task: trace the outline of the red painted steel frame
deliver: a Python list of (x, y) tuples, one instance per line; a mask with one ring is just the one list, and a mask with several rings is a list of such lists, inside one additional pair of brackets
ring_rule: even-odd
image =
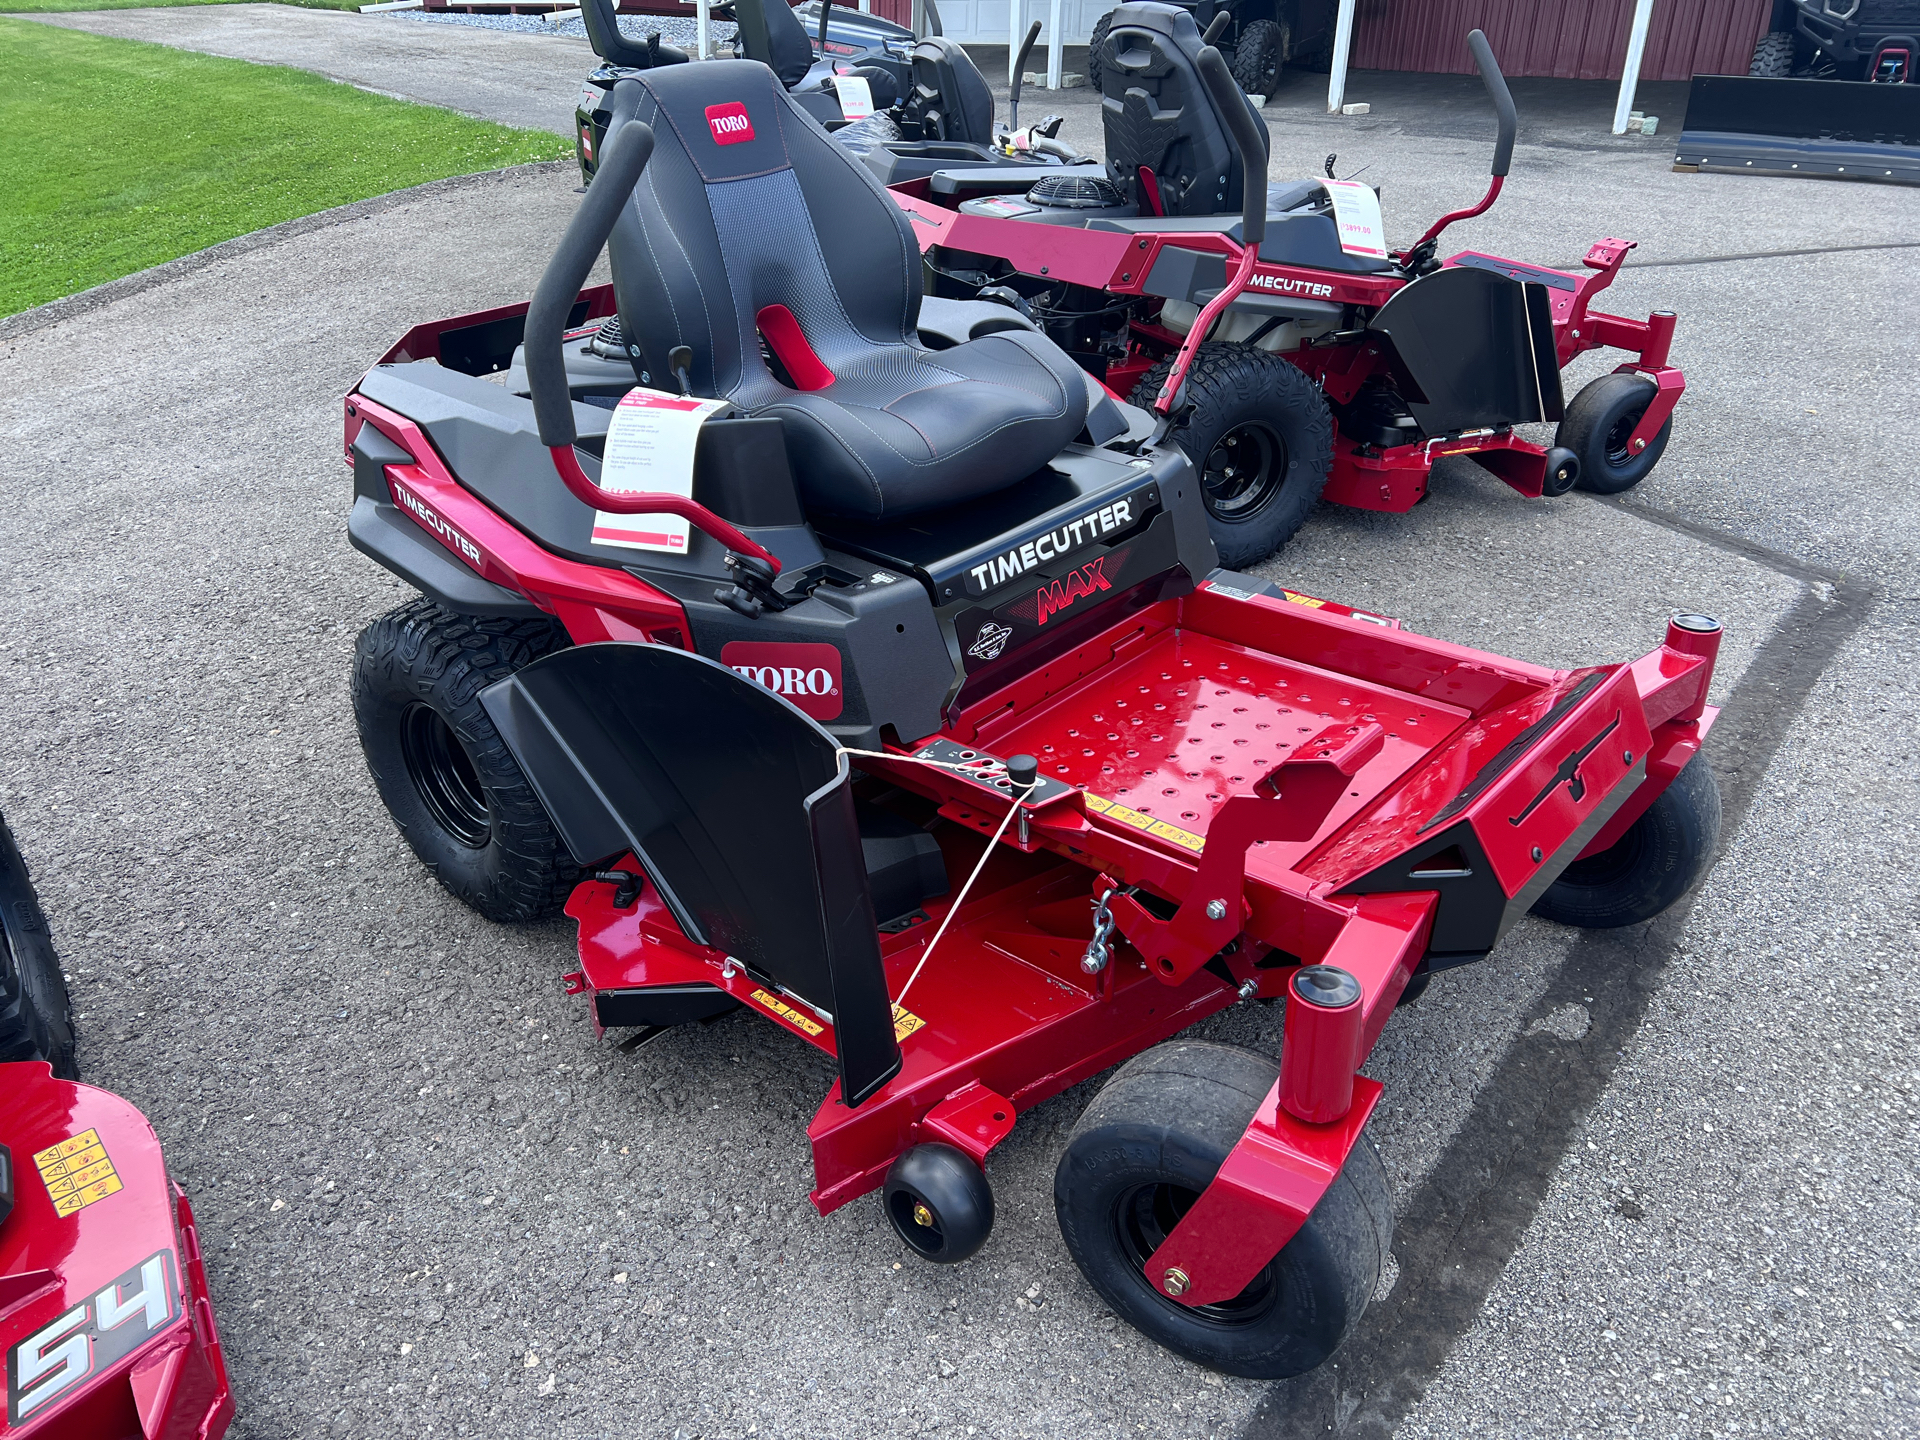
[[(1339, 965), (1361, 988), (1358, 1056), (1317, 1062), (1357, 1065), (1370, 1050), (1427, 946), (1436, 893), (1343, 894), (1443, 822), (1471, 824), (1502, 893), (1515, 897), (1576, 843), (1590, 852), (1642, 811), (1695, 751), (1715, 712), (1704, 704), (1718, 640), (1671, 627), (1665, 645), (1636, 663), (1557, 672), (1405, 632), (1394, 622), (1300, 595), (1250, 597), (1204, 583), (1195, 594), (1138, 612), (958, 714), (937, 737), (1001, 756), (1027, 752), (1069, 789), (1008, 832), (896, 1018), (904, 1066), (874, 1098), (851, 1110), (830, 1090), (810, 1127), (818, 1206), (824, 1213), (879, 1186), (892, 1160), (912, 1143), (944, 1139), (983, 1162), (1022, 1111), (1247, 995), (1280, 996), (1296, 962)], [(346, 400), (347, 440), (370, 423), (415, 459), (385, 468), (394, 501), (466, 565), (557, 615), (577, 643), (617, 639), (686, 644), (687, 622), (677, 602), (624, 572), (551, 556), (460, 484), (414, 423), (355, 394)], [(1152, 1259), (1150, 1273), (1182, 1272), (1184, 1304), (1229, 1298), (1288, 1240), (1332, 1181), (1380, 1092), (1356, 1077), (1352, 1110), (1340, 1120), (1311, 1126), (1287, 1111), (1277, 1086), (1216, 1180)], [(588, 881), (572, 895), (581, 962), (567, 989), (592, 995), (665, 985), (712, 984), (829, 1055), (835, 1044), (831, 1019), (687, 938), (649, 891), (621, 911), (613, 884)], [(865, 757), (861, 769), (937, 804), (949, 874), (967, 874), (1005, 815), (1006, 799), (950, 772)], [(944, 915), (945, 900), (927, 904), (931, 922), (880, 939), (891, 992), (898, 995)], [(1094, 977), (1081, 971), (1094, 893), (1123, 889), (1118, 901), (1114, 959)]]
[[(0, 1230), (0, 1345), (12, 1381), (20, 1358), (70, 1333), (84, 1335), (85, 1346), (43, 1367), (41, 1385), (22, 1391), (45, 1397), (12, 1429), (0, 1409), (0, 1432), (63, 1440), (132, 1435), (161, 1440), (220, 1440), (235, 1413), (192, 1212), (184, 1193), (168, 1177), (153, 1128), (132, 1104), (108, 1092), (54, 1078), (45, 1062), (0, 1065), (0, 1141), (12, 1152), (16, 1207)], [(165, 1282), (164, 1304), (133, 1305), (142, 1282), (116, 1283), (156, 1259)], [(65, 1174), (52, 1156), (45, 1172), (35, 1158), (65, 1144), (89, 1164), (77, 1173)], [(52, 1199), (56, 1185), (66, 1197), (64, 1208)], [(119, 1318), (96, 1310), (124, 1306)], [(76, 1194), (87, 1202), (71, 1209)]]
[[(1226, 233), (1174, 232), (1133, 236), (960, 213), (931, 200), (922, 181), (893, 190), (926, 251), (942, 246), (1000, 257), (1024, 274), (1130, 296), (1145, 296), (1144, 285), (1163, 249), (1221, 255), (1234, 272), (1183, 337), (1148, 322), (1131, 326), (1139, 358), (1113, 368), (1127, 389), (1167, 348), (1175, 351), (1175, 364), (1154, 403), (1165, 414), (1201, 338), (1241, 289), (1377, 309), (1409, 282), (1403, 275), (1355, 275), (1250, 261)], [(1670, 417), (1685, 387), (1684, 374), (1667, 362), (1675, 316), (1656, 311), (1645, 323), (1589, 310), (1592, 298), (1611, 284), (1633, 243), (1610, 238), (1594, 244), (1582, 262), (1588, 275), (1575, 275), (1467, 251), (1441, 263), (1488, 262), (1519, 278), (1554, 276), (1575, 284), (1548, 287), (1560, 366), (1585, 350), (1606, 346), (1633, 352), (1637, 358), (1619, 369), (1653, 378), (1657, 391), (1628, 441), (1633, 454), (1645, 449)], [(1433, 459), (1443, 455), (1470, 454), (1524, 497), (1537, 498), (1543, 493), (1546, 451), (1502, 427), (1381, 450), (1339, 435), (1325, 499), (1357, 508), (1403, 513), (1424, 497)], [(1344, 345), (1307, 347), (1285, 354), (1337, 403), (1351, 402), (1365, 381), (1388, 366), (1375, 344), (1365, 339)], [(1478, 206), (1446, 217), (1428, 233), (1435, 235), (1450, 221), (1484, 212), (1501, 189), (1497, 179)]]

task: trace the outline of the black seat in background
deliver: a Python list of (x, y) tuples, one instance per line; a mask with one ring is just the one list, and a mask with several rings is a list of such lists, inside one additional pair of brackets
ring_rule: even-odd
[[(766, 66), (742, 60), (651, 70), (636, 78), (628, 102), (656, 134), (652, 158), (611, 234), (609, 250), (623, 333), (641, 345), (650, 373), (672, 374), (667, 354), (679, 344), (692, 348), (692, 391), (728, 399), (750, 414), (782, 418), (791, 465), (809, 512), (876, 517), (905, 515), (995, 492), (1031, 475), (1077, 438), (1090, 401), (1083, 371), (1046, 337), (1023, 329), (988, 335), (934, 352), (921, 346), (915, 326), (922, 299), (920, 251), (908, 219), (859, 160), (803, 116)], [(762, 352), (763, 337), (780, 362), (777, 372)]]
[(994, 102), (990, 88), (969, 55), (958, 43), (936, 35), (919, 40), (912, 52), (913, 89), (905, 105), (910, 118), (922, 125), (925, 139), (989, 146), (994, 139)]
[(664, 645), (613, 642), (562, 649), (483, 691), (482, 702), (578, 862), (593, 867), (630, 849), (688, 937), (742, 961), (756, 978), (778, 985), (833, 1017), (844, 1101), (856, 1106), (897, 1073), (900, 1062), (848, 766), (830, 735), (786, 702), (714, 660)]

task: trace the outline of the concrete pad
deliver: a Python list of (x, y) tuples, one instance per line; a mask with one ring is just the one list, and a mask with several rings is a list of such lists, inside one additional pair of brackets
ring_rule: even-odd
[(276, 4), (216, 5), (14, 16), (112, 37), (144, 41), (249, 61), (303, 68), (375, 93), (430, 104), (515, 127), (573, 133), (573, 100), (596, 61), (589, 44), (565, 37), (491, 31), (472, 27), (409, 24), (377, 16)]
[[(1402, 1213), (1401, 1272), (1349, 1352), (1302, 1385), (1268, 1387), (1211, 1376), (1163, 1353), (1102, 1310), (1067, 1258), (1050, 1211), (1052, 1165), (1091, 1085), (1036, 1108), (992, 1160), (1000, 1223), (986, 1252), (951, 1271), (909, 1261), (871, 1199), (815, 1217), (803, 1127), (831, 1076), (818, 1056), (743, 1015), (625, 1056), (599, 1045), (557, 978), (572, 962), (571, 925), (494, 928), (445, 897), (392, 832), (358, 757), (345, 690), (353, 635), (406, 592), (345, 545), (339, 395), (411, 323), (525, 297), (576, 200), (564, 165), (297, 227), (68, 320), (0, 339), (9, 545), (0, 550), (0, 797), (40, 885), (77, 998), (85, 1072), (146, 1109), (195, 1201), (242, 1417), (237, 1434), (809, 1435), (1638, 1434), (1901, 1434), (1912, 1427), (1912, 1082), (1915, 679), (1914, 499), (1875, 462), (1917, 342), (1869, 299), (1901, 292), (1912, 261), (1896, 250), (1631, 271), (1615, 286), (1626, 314), (1679, 297), (1678, 357), (1693, 381), (1662, 468), (1624, 503), (1521, 500), (1469, 462), (1446, 462), (1427, 502), (1399, 518), (1324, 508), (1267, 571), (1300, 588), (1401, 616), (1412, 628), (1549, 664), (1625, 658), (1655, 643), (1668, 609), (1713, 609), (1730, 625), (1716, 697), (1731, 702), (1711, 753), (1731, 797), (1729, 847), (1692, 908), (1667, 928), (1601, 942), (1529, 920), (1486, 962), (1445, 976), (1392, 1023), (1369, 1067), (1390, 1089), (1376, 1128)], [(1524, 257), (1571, 259), (1645, 191), (1665, 195), (1668, 255), (1821, 246), (1836, 217), (1897, 240), (1877, 189), (1665, 174), (1649, 151), (1563, 160), (1523, 145), (1516, 158), (1566, 202)], [(1523, 1174), (1466, 1174), (1492, 1151), (1464, 1148), (1514, 1102), (1516, 1067), (1576, 1052), (1605, 1040), (1597, 1087)], [(1474, 185), (1476, 146), (1382, 134), (1376, 143), (1441, 209)], [(1439, 1210), (1452, 1183), (1512, 1215), (1456, 1276), (1431, 1263), (1433, 1230), (1487, 1222)], [(1279, 1015), (1243, 1006), (1199, 1033), (1273, 1051)], [(1852, 587), (1766, 546), (1861, 577)]]

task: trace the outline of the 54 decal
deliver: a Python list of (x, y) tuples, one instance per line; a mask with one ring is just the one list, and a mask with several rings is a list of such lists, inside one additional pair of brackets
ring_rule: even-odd
[(165, 1329), (176, 1314), (177, 1279), (172, 1251), (162, 1250), (16, 1345), (7, 1356), (8, 1423), (16, 1427), (37, 1416), (93, 1375), (106, 1370)]

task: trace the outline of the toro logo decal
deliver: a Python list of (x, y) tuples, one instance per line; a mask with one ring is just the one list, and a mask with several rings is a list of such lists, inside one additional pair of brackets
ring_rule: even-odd
[(1038, 624), (1044, 625), (1050, 616), (1066, 610), (1085, 597), (1113, 588), (1111, 582), (1104, 573), (1104, 566), (1108, 557), (1102, 556), (1071, 571), (1064, 577), (1041, 587), (1036, 594)]
[(736, 642), (724, 645), (720, 661), (736, 673), (786, 699), (814, 720), (829, 721), (839, 717), (844, 707), (842, 657), (837, 645), (820, 643)]
[(743, 102), (730, 102), (725, 104), (710, 106), (705, 109), (705, 116), (716, 144), (729, 145), (751, 141), (756, 137), (753, 127)]

